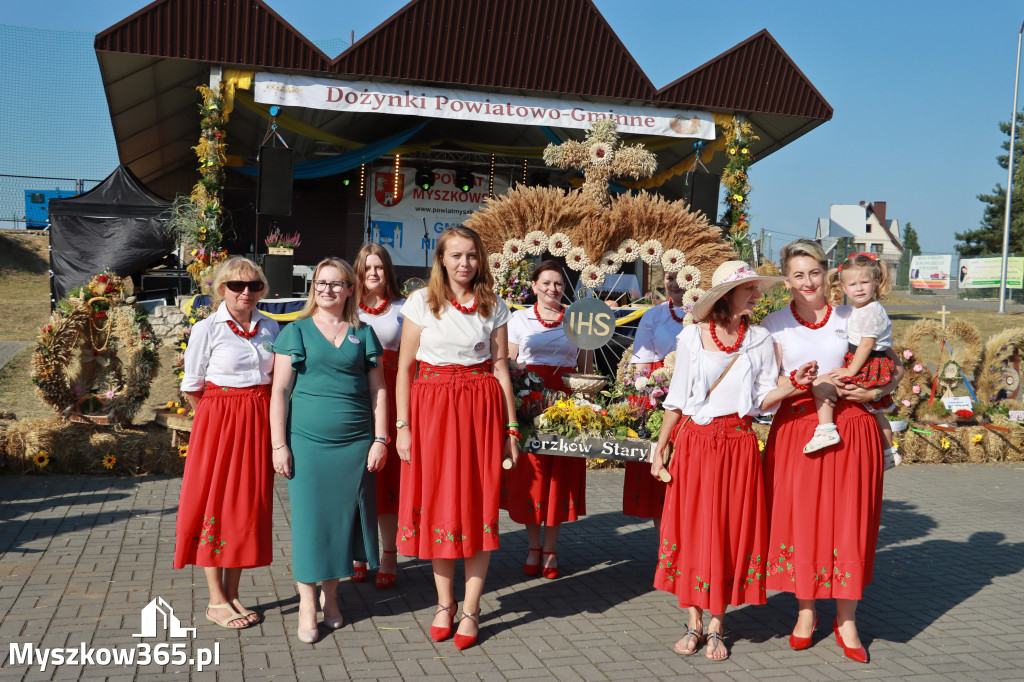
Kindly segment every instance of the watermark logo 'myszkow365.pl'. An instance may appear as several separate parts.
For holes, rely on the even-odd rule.
[[[151,600],[141,611],[141,632],[134,634],[136,638],[157,637],[161,629],[172,639],[186,639],[186,642],[151,644],[143,642],[127,647],[90,647],[83,643],[78,647],[40,648],[31,643],[10,642],[8,665],[38,665],[41,672],[49,666],[60,666],[64,665],[133,666],[160,665],[193,666],[200,672],[206,666],[219,664],[219,641],[211,648],[190,648],[191,639],[195,637],[196,629],[183,627],[170,606],[162,597]]]

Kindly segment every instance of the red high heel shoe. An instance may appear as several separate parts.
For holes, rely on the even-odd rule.
[[[528,576],[535,576],[539,574],[541,570],[541,567],[540,563],[534,564],[524,563],[524,574]],[[529,557],[529,553],[536,552],[540,552],[542,548],[532,548],[528,548],[528,555],[527,560]]]
[[[817,626],[818,620],[816,615],[812,628],[812,632],[811,636],[805,637],[799,637],[792,633],[789,638],[789,644],[793,650],[797,651],[806,649],[811,646],[813,638],[813,633]]]
[[[559,576],[559,569],[556,565],[555,567],[543,567],[543,577],[546,579],[557,579]],[[552,556],[556,556],[556,552],[545,552],[541,551],[541,560],[543,563],[543,557],[548,555]]]
[[[431,626],[429,632],[432,639],[436,642],[441,642],[445,640],[451,635],[454,622],[455,612],[457,609],[457,602],[446,607],[438,603],[437,606],[438,608],[434,615],[435,616],[444,611],[448,613],[451,619],[448,627]]]
[[[453,641],[457,649],[463,650],[475,644],[479,633],[479,621],[481,613],[480,611],[474,614],[463,611],[462,619],[468,618],[476,623],[478,630],[477,634],[470,636],[456,633]]]
[[[375,580],[375,587],[378,589],[385,589],[393,587],[395,583],[396,577],[396,573],[385,573],[378,570]],[[382,554],[397,554],[397,550],[382,550]]]
[[[851,648],[846,646],[842,637],[838,629],[838,621],[836,617],[833,623],[833,630],[835,634],[837,643],[843,650],[845,656],[850,659],[862,663],[868,663],[868,658],[865,647],[861,646],[857,648]]]
[[[367,576],[367,566],[364,562],[362,565],[358,565],[353,561],[353,574],[350,579],[351,581],[360,583],[365,581]]]

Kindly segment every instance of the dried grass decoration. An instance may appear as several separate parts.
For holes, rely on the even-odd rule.
[[[927,343],[933,342],[940,346],[937,376],[937,385],[942,391],[942,397],[951,397],[953,389],[965,378],[973,385],[976,372],[981,361],[983,347],[978,330],[973,324],[960,320],[954,320],[946,325],[945,330],[936,320],[920,320],[905,334],[903,346],[919,357],[921,348]],[[903,384],[910,378],[905,377]]]
[[[1011,400],[1018,402],[1021,398],[1021,358],[1024,353],[1024,326],[1006,330],[992,337],[986,342],[982,370],[978,373],[977,384],[978,399],[992,403]]]
[[[39,397],[61,415],[75,421],[123,426],[129,424],[148,396],[150,383],[158,368],[158,357],[152,331],[143,309],[137,308],[131,292],[131,281],[105,270],[84,286],[74,289],[58,306],[47,325],[40,330],[32,360],[32,381],[36,384]]]

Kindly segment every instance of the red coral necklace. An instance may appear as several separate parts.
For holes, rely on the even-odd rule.
[[[827,310],[824,319],[818,323],[810,323],[803,319],[797,312],[794,300],[790,306],[791,312],[796,320],[803,326],[813,330],[819,329],[825,326],[829,320],[833,310],[832,306],[827,304]]]
[[[682,324],[685,318],[685,313],[683,317],[677,316],[674,310],[673,302],[670,298],[668,302],[669,311],[671,316],[677,323]]]
[[[714,342],[719,349],[726,353],[731,353],[736,351],[739,349],[743,342],[746,330],[746,322],[741,320],[739,328],[737,342],[731,346],[725,346],[718,338],[716,332],[716,326],[713,320],[710,323],[710,333]]]
[[[386,296],[382,301],[377,307],[371,308],[365,304],[361,302],[359,303],[359,307],[366,313],[370,315],[378,315],[385,309],[389,302],[389,300]]]
[[[534,306],[535,316],[538,321],[546,328],[554,328],[561,324],[565,314],[564,307],[556,320],[550,322],[543,320],[539,312],[538,302],[535,302]]]
[[[453,299],[450,301],[451,305],[457,309],[464,314],[468,314],[467,315],[475,313],[477,309],[477,303],[475,298],[471,306],[467,307],[459,304],[457,300]]]
[[[236,335],[245,339],[252,339],[258,332],[258,327],[259,321],[257,320],[256,324],[251,331],[247,332],[239,328],[230,318],[227,322],[229,327]]]

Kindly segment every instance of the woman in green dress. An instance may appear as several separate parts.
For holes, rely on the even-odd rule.
[[[384,465],[387,452],[387,406],[385,381],[377,360],[383,350],[371,327],[360,324],[354,292],[355,273],[346,261],[328,257],[316,266],[312,290],[300,318],[285,327],[275,342],[275,370],[270,409],[271,438],[275,473],[288,478],[291,515],[293,572],[300,597],[298,635],[300,641],[311,643],[318,639],[316,583],[322,583],[321,605],[326,626],[335,630],[344,624],[336,601],[338,579],[353,575],[353,561],[367,562],[375,569],[378,555],[375,475]]]

